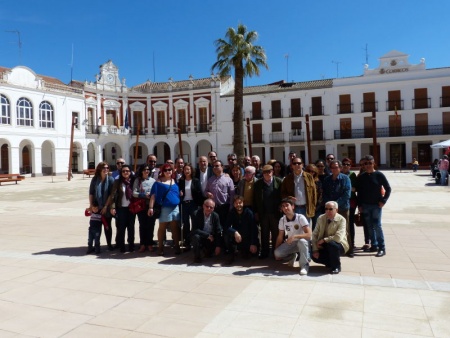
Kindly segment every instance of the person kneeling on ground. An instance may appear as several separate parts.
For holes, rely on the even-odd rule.
[[[297,253],[299,253],[300,275],[307,275],[309,268],[309,241],[311,238],[311,232],[308,221],[304,215],[294,213],[294,200],[290,198],[286,198],[281,201],[281,206],[284,216],[280,219],[278,227],[279,231],[274,253],[276,260],[281,260],[282,258],[289,257],[289,265],[293,266],[296,259]],[[285,234],[288,236],[285,242]]]
[[[224,233],[225,242],[229,255],[225,263],[227,266],[234,262],[237,249],[238,249],[244,259],[249,258],[249,254],[254,254],[257,252],[258,236],[258,229],[256,225],[253,213],[249,208],[244,207],[244,198],[238,195],[234,197],[233,208],[228,215]]]
[[[331,269],[331,274],[338,274],[341,270],[340,255],[348,251],[349,248],[346,235],[346,220],[344,217],[337,213],[338,205],[335,201],[330,201],[325,204],[325,214],[318,217],[317,224],[312,235],[312,260],[317,263],[322,264]]]
[[[214,211],[215,204],[212,199],[206,199],[203,204],[202,209],[199,209],[194,212],[194,216],[192,220],[191,243],[193,247],[194,255],[194,263],[201,263],[201,251],[203,248],[205,252],[205,256],[210,257],[213,253],[213,249],[216,256],[220,254],[222,238],[222,228],[220,224],[219,215]]]

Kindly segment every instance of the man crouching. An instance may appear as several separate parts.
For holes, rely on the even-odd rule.
[[[319,216],[317,223],[312,236],[312,258],[314,262],[327,266],[330,270],[331,274],[338,274],[341,270],[340,254],[341,255],[348,251],[349,247],[346,234],[346,220],[344,217],[337,213],[338,205],[335,201],[330,201],[325,204],[325,214]]]
[[[274,254],[276,259],[279,260],[289,256],[289,266],[293,266],[296,259],[297,252],[299,253],[300,275],[307,275],[309,268],[309,241],[311,238],[311,230],[307,219],[303,215],[294,213],[294,200],[290,198],[286,198],[282,200],[281,206],[284,216],[280,219],[278,227],[279,231]],[[285,235],[287,235],[287,239],[285,241]]]

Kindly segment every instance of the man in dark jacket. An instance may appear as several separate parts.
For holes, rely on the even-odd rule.
[[[269,252],[270,234],[272,237],[272,249],[274,250],[278,234],[278,225],[280,217],[281,190],[282,180],[279,178],[273,176],[273,167],[270,165],[266,165],[262,168],[263,178],[255,182],[254,187],[253,204],[256,222],[260,222],[261,232],[261,246],[260,259],[268,258]]]
[[[249,257],[249,253],[253,254],[257,252],[258,236],[258,230],[254,218],[253,212],[248,208],[244,207],[244,197],[237,195],[234,196],[233,208],[228,215],[227,222],[224,231],[224,237],[229,256],[225,265],[229,265],[233,263],[235,259],[235,254],[238,249],[244,259]]]
[[[205,249],[205,256],[212,256],[213,250],[215,255],[219,255],[221,250],[222,238],[222,228],[220,224],[219,215],[214,211],[215,204],[212,199],[206,199],[203,204],[202,209],[198,209],[194,214],[194,217],[192,221],[191,241],[194,253],[194,263],[201,263],[201,250]]]

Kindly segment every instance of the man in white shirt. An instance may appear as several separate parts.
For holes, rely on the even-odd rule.
[[[279,231],[274,254],[276,259],[280,260],[286,257],[290,257],[288,265],[293,266],[296,258],[297,253],[299,253],[300,275],[307,275],[309,268],[309,242],[311,238],[311,230],[308,221],[305,216],[294,212],[294,199],[286,198],[283,199],[281,204],[282,210],[285,215],[280,219],[278,227]],[[287,238],[285,242],[285,235],[287,235]]]

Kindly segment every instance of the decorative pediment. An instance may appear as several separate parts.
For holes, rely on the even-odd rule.
[[[97,100],[95,98],[91,97],[90,97],[85,100],[86,107],[87,106],[91,108],[95,108],[97,105]]]
[[[8,83],[19,86],[31,88],[40,88],[42,79],[38,77],[36,73],[29,68],[24,66],[18,66],[11,69],[7,74],[5,79]]]
[[[178,109],[187,109],[189,103],[187,101],[180,99],[181,100],[177,100],[174,104],[175,108]]]
[[[103,103],[103,105],[105,108],[116,109],[120,108],[121,104],[118,101],[114,100],[105,100]]]
[[[378,68],[374,69],[369,69],[369,65],[365,65],[364,75],[381,75],[388,74],[403,73],[420,70],[425,70],[425,60],[423,59],[420,60],[420,64],[409,64],[409,55],[395,50],[393,50],[388,53],[384,55],[379,58],[379,64]]]
[[[151,106],[156,110],[162,110],[166,111],[168,106],[169,105],[161,101],[159,101],[155,103]]]
[[[208,107],[210,103],[210,101],[202,97],[203,98],[200,98],[195,101],[194,102],[197,107]]]
[[[146,105],[142,103],[137,101],[138,102],[135,102],[131,104],[130,105],[131,110],[134,111],[144,111],[146,106]]]

